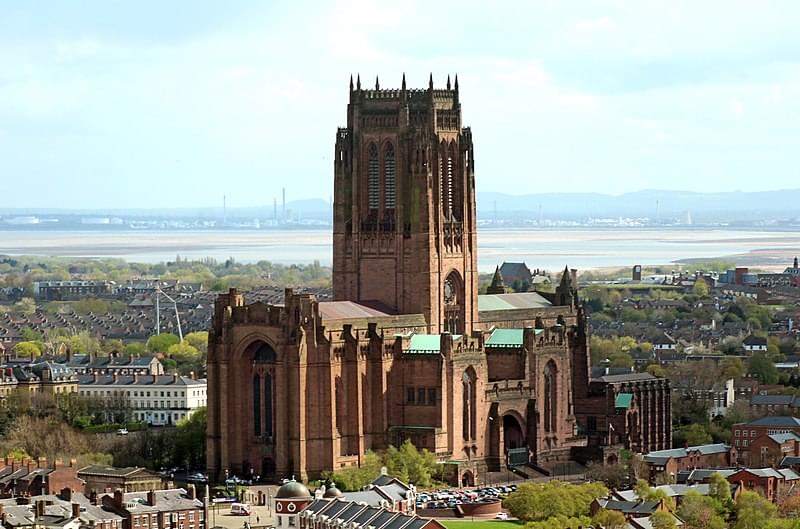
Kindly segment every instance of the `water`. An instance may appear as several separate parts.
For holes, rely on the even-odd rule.
[[[714,229],[619,229],[545,229],[481,230],[478,236],[479,270],[487,272],[503,261],[525,261],[529,266],[555,270],[568,266],[581,269],[622,266],[664,264],[677,260],[693,258],[709,258],[747,254],[748,265],[784,264],[800,251],[800,235],[793,232]],[[222,261],[230,256],[241,262],[271,261],[281,263],[308,263],[318,260],[323,264],[330,265],[332,252],[331,235],[329,230],[145,231],[20,231],[0,231],[0,254],[87,257],[91,258],[114,257],[130,261],[151,263],[174,260],[176,256],[197,259],[210,256]]]

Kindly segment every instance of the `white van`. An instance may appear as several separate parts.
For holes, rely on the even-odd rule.
[[[240,515],[249,516],[251,513],[251,507],[249,504],[239,503],[232,503],[230,513],[232,515]]]

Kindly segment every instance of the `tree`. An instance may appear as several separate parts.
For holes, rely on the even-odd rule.
[[[587,467],[586,477],[591,480],[603,482],[609,489],[619,489],[628,477],[628,471],[624,464],[611,464],[607,465],[600,462],[590,462]]]
[[[667,512],[663,511],[656,511],[650,518],[651,526],[652,524],[653,529],[676,529],[677,525],[674,516]]]
[[[695,446],[708,444],[712,442],[713,438],[708,432],[705,426],[698,423],[689,425],[685,430],[686,432],[686,441],[691,446]]]
[[[731,378],[736,379],[741,378],[744,374],[744,366],[742,362],[739,358],[725,358],[720,361],[720,370],[722,375],[726,380]]]
[[[330,482],[334,482],[339,489],[343,491],[356,491],[360,490],[378,476],[381,470],[382,462],[379,456],[371,451],[367,451],[362,461],[360,466],[350,467],[340,469],[334,472],[327,472],[323,473],[323,477]]]
[[[762,529],[770,520],[776,516],[777,508],[774,504],[756,492],[750,491],[743,491],[738,497],[736,503],[736,522],[732,529]]]
[[[730,484],[724,476],[717,472],[714,472],[709,479],[709,497],[710,497],[719,504],[719,511],[726,516],[732,512],[734,505]]]
[[[760,383],[765,384],[773,384],[777,383],[779,373],[772,359],[764,353],[758,352],[753,354],[748,363],[748,373],[759,380]]]
[[[35,301],[31,298],[25,297],[15,304],[15,309],[23,314],[28,315],[33,315],[36,311],[36,305]]]
[[[42,354],[42,350],[38,344],[34,342],[19,342],[14,349],[18,357],[32,358],[40,356]]]
[[[433,475],[439,470],[439,466],[434,455],[426,449],[419,451],[407,438],[398,449],[391,445],[386,452],[385,463],[390,474],[397,477],[402,481],[409,482],[421,487],[430,487],[433,482]]]
[[[627,522],[625,516],[619,511],[603,509],[596,514],[593,518],[593,522],[600,525],[605,529],[625,529]]]
[[[518,489],[503,500],[504,507],[514,516],[525,522],[540,522],[559,517],[570,518],[588,516],[591,502],[596,498],[606,496],[609,491],[600,483],[592,483],[570,484],[554,480],[546,483],[527,483],[520,485]]]
[[[148,351],[152,353],[166,353],[169,347],[172,345],[178,344],[181,340],[176,335],[169,333],[162,333],[162,334],[151,336],[148,340],[146,346]]]
[[[168,347],[166,352],[172,357],[195,357],[200,356],[200,351],[185,341],[183,342],[171,345]]]
[[[725,529],[726,525],[723,517],[719,515],[717,506],[714,499],[707,496],[702,495],[696,491],[690,491],[685,495],[677,512],[678,517],[683,520],[685,529]]]
[[[206,444],[207,412],[206,408],[199,408],[191,416],[178,422],[177,427],[177,435],[175,441],[173,461],[187,468],[201,468],[205,466],[206,460]]]
[[[651,364],[646,367],[646,372],[657,378],[662,378],[666,377],[666,370],[658,364]]]
[[[692,293],[697,296],[702,298],[703,297],[707,297],[709,294],[709,286],[707,282],[704,278],[698,277],[695,281],[693,286]]]
[[[142,342],[132,342],[125,345],[124,350],[126,355],[133,356],[140,356],[144,355],[147,351],[146,344]]]
[[[197,331],[188,334],[184,337],[184,341],[196,349],[204,354],[207,353],[208,339],[208,331]]]

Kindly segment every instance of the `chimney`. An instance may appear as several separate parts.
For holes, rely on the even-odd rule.
[[[94,489],[90,492],[89,496],[89,500],[92,505],[98,505],[98,496],[97,492]]]
[[[138,372],[134,372],[133,377],[133,382],[134,384],[138,384],[139,379],[139,375]]]
[[[39,457],[37,461],[37,468],[41,469],[45,469],[48,468],[47,459],[46,457]]]
[[[196,373],[193,371],[191,371],[190,374],[190,378],[193,380],[197,379],[196,378]]]
[[[39,518],[43,516],[44,516],[45,506],[45,501],[43,500],[36,500],[35,507],[36,517]]]
[[[151,506],[155,506],[156,504],[156,495],[154,490],[149,490],[147,494],[147,504]]]
[[[178,381],[179,376],[177,372],[178,371],[174,372],[173,373],[173,383],[177,383]]]
[[[32,472],[32,471],[36,466],[35,462],[31,459],[28,459],[26,462],[26,466],[28,473]]]
[[[116,507],[120,509],[123,507],[124,503],[124,495],[122,490],[117,488],[114,492],[114,503]]]
[[[187,486],[189,498],[193,500],[196,499],[196,489],[195,484],[191,483]]]
[[[76,503],[72,503],[72,517],[75,518],[79,518],[80,516],[80,504]]]
[[[71,488],[67,487],[61,489],[61,496],[63,500],[67,501],[71,501],[72,499],[72,492]]]

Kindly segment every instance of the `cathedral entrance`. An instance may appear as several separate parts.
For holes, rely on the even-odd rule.
[[[518,419],[513,415],[507,414],[503,416],[503,428],[504,450],[506,452],[513,449],[521,448],[526,446],[523,430]]]

